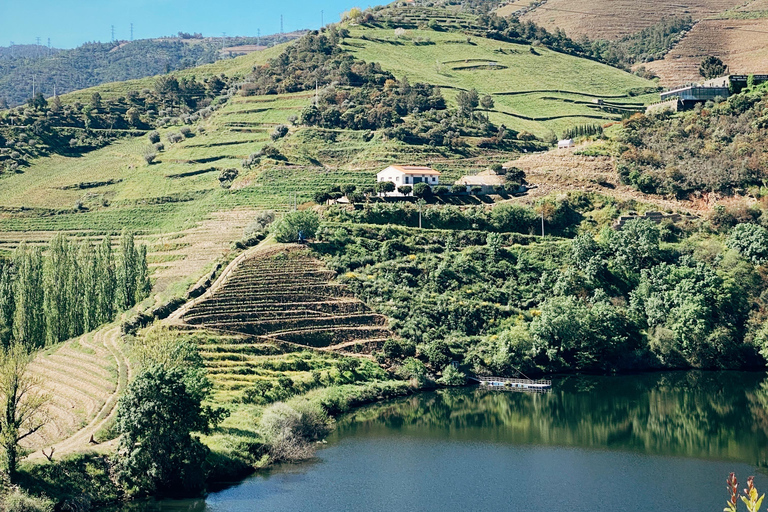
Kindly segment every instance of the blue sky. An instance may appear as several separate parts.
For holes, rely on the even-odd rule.
[[[34,44],[37,36],[43,45],[50,37],[52,47],[71,48],[88,41],[108,42],[111,38],[111,26],[115,25],[115,39],[128,40],[130,35],[130,23],[134,23],[134,39],[174,34],[181,31],[219,37],[224,32],[229,36],[240,35],[255,36],[258,28],[263,35],[280,32],[280,15],[284,15],[284,28],[286,32],[306,28],[319,28],[323,9],[325,24],[338,21],[341,13],[355,6],[364,8],[377,3],[348,0],[129,0],[0,0],[0,46],[8,46],[12,40],[15,44]]]

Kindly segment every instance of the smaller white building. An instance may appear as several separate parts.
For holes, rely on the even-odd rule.
[[[398,187],[406,185],[412,187],[416,184],[422,182],[427,184],[433,188],[439,184],[439,177],[441,173],[429,167],[423,166],[392,165],[377,173],[377,182],[391,181],[395,186],[395,191],[386,195],[393,196],[403,196],[397,190]]]
[[[563,139],[565,140],[560,140],[558,143],[558,148],[560,149],[569,148],[573,148],[575,145],[573,140],[571,139]]]

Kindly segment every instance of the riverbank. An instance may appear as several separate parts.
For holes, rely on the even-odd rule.
[[[21,466],[18,479],[19,487],[36,498],[24,499],[25,509],[31,512],[49,510],[54,507],[58,510],[74,510],[81,512],[120,504],[138,497],[128,495],[115,480],[112,469],[111,454],[95,451],[75,454],[59,460],[40,462],[27,462]],[[359,384],[349,384],[316,389],[289,399],[284,403],[290,407],[304,410],[308,407],[323,411],[331,421],[357,407],[413,394],[422,390],[408,382],[392,380]],[[262,440],[255,440],[246,433],[239,438],[232,432],[228,432],[229,449],[215,436],[207,436],[209,440],[220,445],[212,448],[206,460],[209,487],[239,481],[256,471],[271,467],[275,462],[295,461],[290,459],[276,460],[270,457],[269,446]],[[19,493],[6,493],[16,504],[19,500]],[[301,451],[307,455],[313,453],[312,449]],[[304,440],[310,449],[310,440]]]

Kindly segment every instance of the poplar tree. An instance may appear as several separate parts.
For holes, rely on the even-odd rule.
[[[51,240],[48,250],[48,254],[43,266],[44,300],[44,309],[46,325],[46,342],[50,344],[58,342],[68,338],[66,300],[66,277],[62,279],[64,270],[67,265],[68,253],[68,243],[62,234],[58,234]]]
[[[96,286],[96,290],[98,305],[97,324],[103,324],[109,322],[114,318],[115,310],[115,300],[116,280],[111,237],[108,235],[103,239],[96,256],[97,260],[96,266],[98,280]]]
[[[136,275],[136,264],[137,254],[134,242],[134,237],[132,233],[124,230],[120,240],[121,255],[116,274],[117,278],[116,303],[117,310],[127,310],[135,304],[137,276]]]
[[[99,279],[97,265],[97,260],[93,245],[88,241],[83,241],[80,245],[77,256],[80,273],[80,293],[79,308],[81,316],[81,332],[88,332],[96,328],[101,323],[99,319],[99,310],[98,289]]]
[[[17,272],[13,290],[15,301],[15,305],[13,325],[13,334],[16,341],[22,342],[30,346],[41,346],[45,344],[46,335],[44,311],[44,301],[42,252],[38,249],[29,249],[23,241],[15,251],[13,261]]]
[[[15,299],[13,291],[12,267],[8,264],[4,266],[0,266],[0,344],[4,347],[8,346],[12,338],[15,303]]]
[[[147,249],[145,245],[142,245],[137,252],[137,256],[135,260],[136,270],[135,269],[136,279],[136,286],[135,299],[134,303],[140,303],[144,298],[148,297],[151,291],[151,281],[149,276],[149,272],[147,260]]]
[[[65,286],[66,335],[66,339],[74,337],[83,333],[82,305],[82,285],[80,265],[77,256],[77,251],[75,246],[68,244],[65,265],[61,270],[60,280]]]

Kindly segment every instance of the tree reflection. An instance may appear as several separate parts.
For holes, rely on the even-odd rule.
[[[535,394],[481,390],[476,388],[443,390],[364,408],[338,422],[338,435],[380,435],[388,431],[396,431],[403,435],[520,444],[536,444],[639,451],[650,454],[733,460],[768,468],[768,379],[764,373],[729,372],[672,372],[616,377],[571,376],[557,379],[552,392],[545,394]]]

